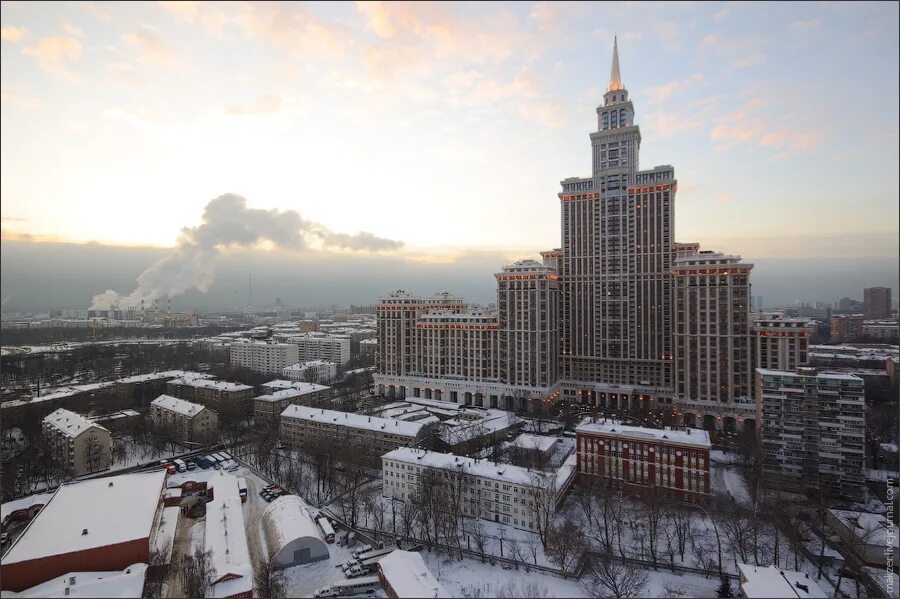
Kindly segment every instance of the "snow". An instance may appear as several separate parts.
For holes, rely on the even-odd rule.
[[[188,380],[209,379],[216,378],[212,374],[180,370],[171,370],[169,371],[157,372],[126,377],[117,380],[116,382],[128,384],[133,383],[139,383],[164,379],[181,379]]]
[[[303,406],[290,405],[281,414],[281,418],[296,418],[350,427],[356,429],[390,433],[414,438],[418,436],[423,426],[419,423],[402,421],[329,410],[311,408]]]
[[[268,547],[279,551],[289,543],[300,538],[311,537],[324,543],[320,531],[313,519],[310,509],[298,495],[286,495],[276,499],[265,509],[262,520],[270,525],[266,527]]]
[[[383,461],[388,460],[416,466],[425,466],[449,471],[464,472],[469,475],[500,481],[529,486],[533,486],[536,479],[549,476],[542,472],[508,464],[496,464],[490,460],[461,457],[452,454],[402,447],[391,451],[381,457]]]
[[[168,564],[171,558],[177,524],[180,516],[180,508],[176,506],[164,508],[159,524],[151,541],[151,545],[152,551],[159,553],[163,559],[160,563]]]
[[[108,429],[96,424],[87,418],[81,415],[62,408],[59,408],[44,418],[43,422],[49,424],[70,438],[75,438],[92,427],[96,427],[105,431]]]
[[[149,538],[164,484],[165,472],[161,470],[81,481],[62,485],[4,556],[4,564],[14,563],[131,541],[136,539]],[[82,534],[85,528],[89,534]]]
[[[72,572],[45,582],[19,593],[7,591],[0,592],[0,597],[37,598],[48,597],[128,598],[141,597],[142,595],[147,565],[142,563],[136,563],[121,571],[99,572]],[[76,583],[71,584],[72,577]]]
[[[428,568],[420,553],[397,549],[381,559],[378,564],[378,568],[387,585],[391,587],[398,598],[448,598],[452,596],[443,587]]]
[[[158,406],[167,410],[188,416],[193,416],[205,409],[202,405],[193,403],[164,394],[151,401],[151,405]]]
[[[54,493],[42,493],[32,495],[27,497],[14,500],[4,503],[0,507],[0,522],[5,522],[7,518],[12,512],[29,508],[37,504],[45,504],[53,497]]]
[[[576,433],[581,433],[611,435],[628,439],[643,441],[657,440],[657,441],[710,449],[711,445],[708,432],[700,429],[673,430],[661,429],[654,429],[627,425],[611,420],[599,422],[592,422],[586,418],[576,429]]]
[[[512,441],[503,445],[508,448],[516,448],[521,450],[534,451],[544,453],[553,449],[557,441],[557,437],[542,436],[524,433]]]
[[[283,389],[264,395],[258,396],[253,399],[256,401],[277,402],[287,399],[291,399],[299,397],[315,392],[315,390],[308,390],[291,388],[289,389]]]
[[[788,598],[795,597],[803,599],[824,599],[829,596],[807,573],[785,570],[780,570],[774,566],[762,567],[745,564],[738,564],[738,568],[744,582],[741,586],[743,594],[747,599],[766,598]],[[803,590],[799,585],[805,586],[807,590]]]
[[[218,381],[206,379],[191,379],[180,378],[169,381],[169,384],[189,386],[195,388],[213,389],[223,391],[243,391],[253,389],[252,386],[243,384],[223,381]]]
[[[251,591],[253,587],[253,570],[250,560],[237,478],[231,474],[220,471],[207,483],[214,488],[213,494],[214,499],[206,505],[204,548],[211,553],[211,561],[215,571],[212,581],[218,581],[213,584],[210,592],[213,597],[227,597]],[[236,577],[219,581],[228,574]]]
[[[839,521],[859,539],[868,545],[875,545],[884,546],[885,538],[890,538],[894,548],[900,548],[900,537],[896,533],[896,527],[882,514],[833,509],[829,509],[829,514]]]
[[[208,483],[221,472],[219,470],[211,469],[203,470],[198,468],[196,470],[183,473],[172,474],[168,477],[166,485],[169,488],[180,487],[186,482],[190,481],[199,483],[202,482]]]

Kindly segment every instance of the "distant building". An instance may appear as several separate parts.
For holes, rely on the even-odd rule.
[[[218,415],[213,411],[201,405],[165,395],[161,395],[151,403],[150,414],[152,425],[155,430],[171,434],[178,442],[195,443],[205,443],[213,439],[217,433],[218,423]]]
[[[204,379],[173,379],[166,384],[166,394],[172,396],[201,404],[221,414],[226,412],[237,413],[250,412],[250,403],[255,391],[253,386],[237,383]]]
[[[378,347],[378,340],[375,338],[361,340],[359,344],[360,357],[370,358],[374,359],[377,353]]]
[[[111,461],[111,437],[108,429],[79,414],[60,408],[43,418],[43,433],[51,453],[55,459],[67,473],[73,476],[79,476],[108,469]]]
[[[299,361],[299,355],[297,345],[290,343],[278,343],[251,342],[247,343],[233,343],[230,352],[230,360],[232,365],[244,367],[264,374],[279,375],[285,367],[295,364]]]
[[[799,366],[807,365],[808,360],[810,328],[810,321],[802,318],[786,318],[776,314],[759,314],[752,324],[753,360],[754,368],[792,371]]]
[[[761,439],[763,458],[763,481],[766,486],[802,493],[812,490],[832,496],[861,500],[865,481],[865,395],[863,379],[853,375],[818,372],[816,368],[802,367],[793,372],[762,369],[756,371],[756,388],[757,426]]]
[[[322,441],[330,441],[341,447],[358,447],[372,457],[381,455],[398,447],[412,445],[422,440],[423,424],[396,420],[294,405],[290,405],[281,413],[280,420],[281,439],[293,448],[299,448]]]
[[[891,317],[891,289],[887,287],[873,287],[864,289],[864,303],[865,317],[868,319],[886,319]]]
[[[295,382],[293,387],[277,390],[265,395],[258,396],[253,399],[254,413],[254,419],[257,427],[269,427],[277,430],[280,420],[280,414],[290,405],[297,405],[312,406],[329,397],[332,392],[330,387],[313,383]]]
[[[336,378],[337,370],[337,365],[333,362],[322,360],[312,360],[291,365],[282,370],[281,376],[292,381],[299,381],[319,383],[328,383],[332,381]]]
[[[792,599],[825,599],[830,597],[809,574],[803,572],[784,570],[771,566],[765,567],[746,564],[738,564],[739,578],[739,596],[748,599],[769,599],[773,598]]]
[[[588,418],[576,428],[577,469],[579,476],[595,477],[606,484],[623,489],[627,492],[648,493],[657,490],[663,494],[681,501],[704,504],[710,497],[710,468],[709,455],[711,444],[708,432],[700,429],[664,430],[623,425],[617,422],[592,422]]]
[[[327,335],[319,333],[308,333],[301,335],[293,335],[280,337],[285,343],[290,344],[297,348],[297,359],[284,366],[289,366],[296,363],[317,360],[323,360],[333,362],[340,365],[346,364],[350,360],[351,346],[351,339],[345,336]]]
[[[900,337],[900,324],[896,321],[866,321],[863,325],[863,333],[866,338],[875,339],[886,342],[892,342],[896,343]]]
[[[864,321],[863,315],[841,315],[832,317],[830,325],[830,342],[843,342],[859,340],[863,337],[864,333],[863,327]]]

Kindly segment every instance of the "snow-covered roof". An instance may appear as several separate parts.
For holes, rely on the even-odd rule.
[[[169,381],[169,384],[185,385],[196,388],[214,389],[222,391],[243,391],[253,389],[253,386],[233,382],[209,380],[205,379],[193,379],[177,378]]]
[[[405,401],[409,403],[430,407],[438,408],[449,411],[457,411],[462,409],[462,405],[457,403],[445,401],[421,398],[417,397],[406,397]]]
[[[163,509],[160,520],[159,520],[151,538],[151,551],[158,553],[161,557],[161,563],[166,564],[170,562],[178,520],[180,515],[180,507],[176,506],[171,506]],[[167,496],[170,491],[174,491],[171,489],[166,492]],[[174,489],[180,492],[182,489]]]
[[[21,598],[53,598],[76,597],[101,598],[133,598],[142,596],[147,566],[141,562],[130,566],[122,571],[94,572],[70,572],[20,592],[2,591],[0,597]]]
[[[557,441],[556,437],[543,436],[523,433],[510,442],[506,443],[507,447],[530,451],[536,451],[543,453],[552,450],[555,446]]]
[[[738,564],[738,568],[744,581],[741,587],[742,593],[747,599],[770,598],[824,599],[830,596],[807,574],[795,571],[781,570],[773,566],[763,567],[746,564]]]
[[[289,398],[297,397],[326,390],[330,387],[313,383],[297,382],[286,388],[282,388],[272,393],[266,395],[258,396],[254,399],[266,401],[277,401]],[[274,389],[274,386],[269,387]]]
[[[493,480],[522,485],[533,485],[537,480],[551,476],[543,472],[509,464],[497,463],[487,459],[481,459],[457,456],[452,454],[402,447],[382,455],[382,460],[389,460],[417,466],[434,468],[463,473],[468,475],[481,477]]]
[[[166,475],[165,470],[159,470],[80,481],[62,485],[3,557],[3,564],[14,563],[122,543],[150,536]]]
[[[86,431],[94,427],[107,432],[107,429],[97,424],[85,417],[79,414],[62,408],[59,408],[44,418],[43,422],[49,424],[64,434],[72,438],[77,437]]]
[[[378,563],[378,567],[385,580],[393,590],[398,598],[450,598],[451,596],[438,581],[430,571],[419,553],[397,549],[384,557]]]
[[[396,420],[337,411],[313,408],[295,405],[290,405],[281,414],[281,418],[296,418],[320,422],[325,422],[357,429],[414,437],[418,436],[423,426],[421,423]]]
[[[304,362],[301,362],[285,367],[284,370],[294,370],[301,371],[307,368],[311,368],[322,366],[335,366],[337,365],[333,362],[318,359]]]
[[[237,477],[229,473],[219,471],[217,476],[212,477],[208,483],[214,489],[213,493],[214,499],[206,504],[206,519],[204,540],[205,550],[211,552],[211,561],[215,571],[212,577],[213,584],[210,591],[212,597],[228,597],[253,590],[253,571],[250,560],[245,530]],[[226,580],[219,580],[230,575],[237,576]]]
[[[631,426],[622,424],[616,421],[604,421],[592,422],[587,417],[576,429],[576,433],[588,433],[612,435],[642,441],[655,441],[706,448],[710,448],[711,444],[708,432],[700,429],[670,430]]]
[[[164,371],[126,377],[117,380],[118,383],[138,383],[164,379],[180,378],[185,379],[209,379],[214,378],[214,375],[192,371],[176,370]]]
[[[759,368],[755,370],[762,375],[767,376],[782,376],[801,377],[808,376],[816,378],[832,379],[849,380],[863,382],[861,378],[850,374],[831,372],[819,371],[815,369],[810,369],[809,374],[804,374],[793,371],[783,371],[779,370]]]
[[[298,495],[286,495],[278,498],[267,506],[263,514],[269,552],[279,551],[294,540],[307,537],[311,537],[323,542],[320,531],[314,520],[309,508]]]
[[[861,541],[866,544],[884,546],[886,538],[891,537],[894,548],[900,548],[900,538],[896,533],[889,534],[894,528],[892,522],[882,514],[833,509],[828,512],[851,531]]]
[[[20,510],[27,509],[35,505],[44,505],[51,499],[54,493],[41,493],[3,503],[0,507],[0,522],[5,521],[8,516],[14,512]]]
[[[206,408],[203,405],[197,404],[167,395],[163,394],[151,402],[151,405],[155,405],[173,412],[193,417]]]

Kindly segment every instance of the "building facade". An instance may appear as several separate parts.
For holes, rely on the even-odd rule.
[[[706,503],[710,496],[710,474],[709,454],[711,447],[709,433],[700,429],[666,430],[629,426],[616,422],[593,422],[586,420],[576,428],[577,470],[580,476],[593,477],[607,485],[640,495],[657,492],[680,501],[695,503]]]
[[[298,363],[283,369],[281,374],[285,379],[297,382],[301,381],[305,382],[326,383],[333,381],[337,373],[337,365],[333,362],[322,360],[313,360],[311,361]]]
[[[351,337],[343,335],[331,335],[320,333],[308,333],[300,335],[287,335],[279,337],[285,343],[294,345],[298,351],[298,359],[292,363],[320,360],[332,362],[339,365],[343,365],[350,361],[351,353]]]
[[[802,493],[811,491],[831,496],[861,499],[865,480],[865,392],[863,379],[849,374],[823,373],[812,367],[799,367],[795,372],[757,369],[755,385],[758,433],[761,440],[763,459],[763,481],[766,486]]]
[[[834,343],[840,343],[859,340],[864,336],[864,315],[841,315],[832,317],[830,323],[830,341]]]
[[[450,496],[457,499],[460,515],[508,524],[514,527],[535,532],[539,530],[539,505],[546,499],[555,504],[555,475],[507,464],[497,464],[488,460],[456,456],[452,454],[405,448],[399,448],[382,456],[383,496],[390,500],[410,501],[432,490],[432,481],[440,480]],[[542,496],[549,492],[548,498]]]
[[[51,454],[58,464],[70,475],[79,476],[108,469],[111,461],[111,437],[108,429],[75,412],[60,408],[45,417],[42,422],[43,433]]]
[[[280,414],[290,405],[315,406],[331,397],[332,393],[331,387],[310,383],[295,382],[297,386],[280,390],[254,398],[253,402],[254,410],[254,419],[256,427],[271,428],[277,431],[280,421]]]
[[[218,414],[204,406],[166,395],[162,395],[150,403],[150,414],[152,426],[156,430],[172,436],[176,440],[183,443],[206,443],[216,438],[218,425]]]
[[[230,358],[232,366],[239,366],[270,375],[279,375],[284,368],[298,362],[299,358],[298,346],[291,343],[279,343],[249,342],[232,344],[230,352]]]
[[[250,402],[254,394],[254,387],[244,384],[206,379],[180,379],[169,381],[166,385],[166,394],[175,397],[203,405],[218,413],[228,412],[237,413],[247,413],[250,408]]]
[[[759,314],[753,321],[752,327],[753,359],[754,368],[788,371],[794,371],[797,367],[807,365],[809,358],[809,341],[811,320],[799,318],[786,318],[773,314]]]
[[[755,409],[751,393],[752,380],[750,334],[750,271],[754,265],[741,262],[741,257],[706,251],[688,253],[683,246],[674,260],[672,278],[674,287],[673,342],[675,377],[675,395],[678,407],[683,410],[685,424],[736,430],[748,418],[755,419]],[[703,418],[715,418],[717,422],[703,422]]]
[[[864,302],[865,318],[870,319],[886,319],[891,317],[891,289],[887,287],[873,287],[864,289]]]

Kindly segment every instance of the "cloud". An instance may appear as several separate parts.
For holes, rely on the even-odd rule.
[[[122,35],[124,41],[138,49],[142,61],[156,66],[165,67],[178,66],[180,62],[169,49],[164,40],[156,29],[146,24],[142,24],[138,28]]]
[[[277,94],[263,94],[245,105],[229,105],[224,108],[226,113],[235,116],[269,114],[278,112],[283,106],[285,102],[284,98]]]
[[[109,22],[111,18],[109,14],[95,5],[94,3],[88,2],[78,2],[77,5],[90,14],[96,18],[104,22]]]
[[[723,203],[729,203],[734,200],[734,196],[729,193],[718,193],[715,198],[718,202]]]
[[[792,28],[799,31],[807,31],[819,28],[823,22],[817,18],[812,19],[803,20],[792,23]]]
[[[25,29],[10,25],[0,28],[0,39],[12,42],[19,42],[25,35]]]
[[[82,44],[72,37],[62,36],[43,37],[36,45],[22,49],[22,53],[35,59],[39,66],[44,70],[54,75],[70,80],[77,79],[77,74],[71,70],[75,63],[79,62],[82,48]]]
[[[79,37],[83,37],[83,33],[81,29],[74,25],[66,21],[61,22],[61,27],[64,32],[72,36]]]
[[[706,83],[705,77],[701,74],[697,73],[678,80],[674,80],[660,85],[647,87],[643,91],[644,96],[650,104],[656,104],[663,103],[673,94],[679,93],[684,90],[698,85],[702,85]]]
[[[753,52],[731,63],[731,67],[735,69],[747,68],[749,67],[756,66],[765,62],[767,58],[766,54],[762,52]]]
[[[26,92],[22,86],[11,86],[3,85],[0,91],[0,99],[5,107],[11,105],[21,108],[30,109],[34,109],[40,106],[40,101]]]
[[[145,82],[138,74],[134,66],[126,61],[122,60],[108,64],[106,68],[109,73],[115,78],[124,82],[134,89],[143,89],[145,86]]]
[[[719,23],[726,21],[729,17],[731,12],[730,7],[726,6],[714,14],[713,17],[714,22]]]

